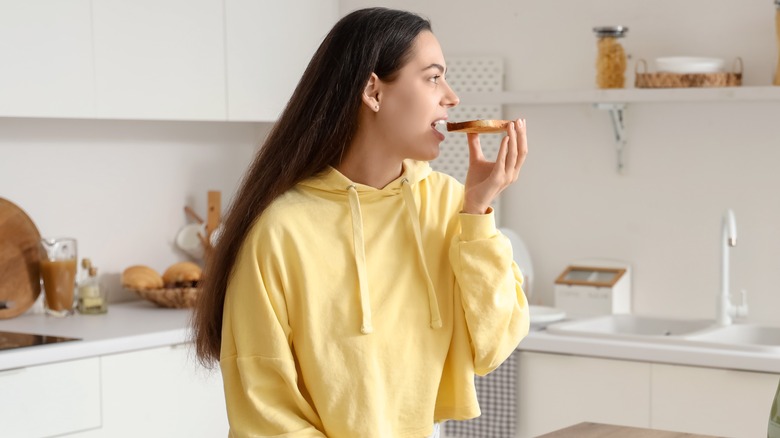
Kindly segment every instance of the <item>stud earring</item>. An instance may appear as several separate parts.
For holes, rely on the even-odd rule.
[[[378,111],[379,109],[379,105],[375,105],[375,110]]]

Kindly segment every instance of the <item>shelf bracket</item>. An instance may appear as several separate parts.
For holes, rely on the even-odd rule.
[[[605,110],[609,111],[613,127],[616,142],[617,162],[617,169],[618,173],[623,173],[624,169],[624,153],[627,143],[624,120],[624,112],[626,108],[626,103],[597,103],[593,106],[600,110]]]

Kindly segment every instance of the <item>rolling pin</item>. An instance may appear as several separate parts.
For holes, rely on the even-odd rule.
[[[775,0],[776,12],[776,27],[777,41],[778,53],[777,66],[774,78],[773,84],[776,86],[780,86],[780,0]]]

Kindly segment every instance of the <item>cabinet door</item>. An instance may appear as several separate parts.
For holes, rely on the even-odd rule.
[[[334,0],[288,0],[284,1],[226,0],[226,31],[228,94],[228,119],[240,121],[275,121],[285,106],[314,52],[337,19],[338,13],[338,3]]]
[[[98,117],[113,118],[153,119],[226,120],[223,7],[222,0],[94,0],[94,46],[97,111]]]
[[[78,435],[83,437],[102,436],[116,438],[129,437],[224,437],[229,433],[221,377],[218,371],[211,372],[200,367],[195,360],[191,344],[183,344],[178,346],[152,349],[101,357],[103,392],[103,427],[98,433]]]
[[[45,117],[92,117],[94,113],[93,73],[90,0],[0,0],[0,116]]]
[[[98,357],[16,369],[0,372],[0,435],[7,437],[47,437],[100,427],[101,421],[100,388],[100,365]]]
[[[758,437],[766,435],[770,409],[772,404],[780,375],[720,369],[654,364],[652,370],[652,389],[651,424],[653,428],[698,434],[735,437]]]
[[[519,370],[518,424],[520,437],[533,437],[585,421],[647,428],[649,424],[650,386],[650,364],[645,363],[562,355],[522,352]]]

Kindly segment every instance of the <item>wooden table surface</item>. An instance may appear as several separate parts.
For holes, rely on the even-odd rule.
[[[684,438],[714,438],[713,436],[647,429],[587,422],[583,422],[566,428],[543,435],[537,438]]]

